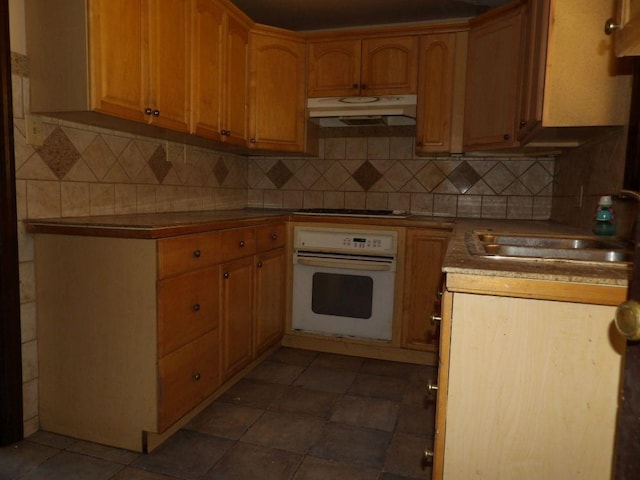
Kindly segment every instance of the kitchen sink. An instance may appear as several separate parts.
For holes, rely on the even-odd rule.
[[[503,233],[484,230],[474,232],[467,236],[467,244],[471,254],[495,258],[542,260],[573,261],[614,264],[627,264],[633,262],[633,249],[631,243],[615,238],[605,238],[593,236],[573,235],[535,235]]]

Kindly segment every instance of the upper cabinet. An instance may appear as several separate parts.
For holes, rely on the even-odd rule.
[[[464,150],[474,150],[517,146],[517,132],[515,122],[518,102],[523,19],[525,10],[517,1],[504,7],[496,9],[471,21],[470,26],[467,67],[464,124]]]
[[[308,97],[374,95],[403,94],[416,94],[417,85],[418,53],[419,37],[412,35],[360,39],[352,36],[323,41],[310,41],[308,48]]]
[[[302,39],[292,32],[261,26],[250,32],[250,54],[249,123],[250,148],[279,151],[298,152],[304,151],[306,138],[305,89],[305,68],[306,62],[305,45]]]
[[[615,52],[616,56],[636,56],[640,55],[640,1],[636,0],[616,0],[616,6],[615,15],[609,18],[605,24],[605,30],[607,34],[613,34],[614,38]]]
[[[196,0],[194,17],[193,72],[194,80],[193,103],[193,117],[191,133],[216,140],[244,146],[247,140],[248,74],[248,50],[250,26],[246,18],[226,8],[217,0]]]

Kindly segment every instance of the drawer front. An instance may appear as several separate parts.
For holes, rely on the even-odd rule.
[[[159,358],[194,340],[210,330],[218,326],[218,296],[219,276],[217,267],[212,267],[164,279],[158,282],[158,354]]]
[[[250,255],[253,255],[256,251],[256,239],[255,228],[251,227],[225,230],[220,232],[221,236],[220,255],[223,262]]]
[[[284,223],[280,223],[276,224],[272,224],[259,227],[256,229],[257,247],[257,252],[263,252],[282,247],[284,246],[285,242],[286,229]]]
[[[209,232],[200,234],[180,236],[158,240],[158,277],[162,278],[196,269],[213,265],[219,263],[219,232]]]
[[[158,417],[158,431],[162,432],[210,395],[220,386],[219,340],[219,329],[215,329],[194,342],[190,343],[161,359],[159,363],[159,394]]]

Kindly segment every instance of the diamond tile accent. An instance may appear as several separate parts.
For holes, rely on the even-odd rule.
[[[493,169],[484,176],[484,180],[495,192],[499,194],[509,185],[515,180],[515,176],[502,164],[497,164]]]
[[[219,185],[222,185],[228,176],[229,170],[226,164],[221,157],[216,163],[213,170],[215,176],[217,180]]]
[[[42,147],[36,149],[39,155],[59,179],[63,179],[66,175],[80,158],[80,154],[73,144],[68,138],[61,128],[56,127],[43,143]]]
[[[461,193],[465,193],[481,179],[480,175],[465,161],[460,164],[448,177],[451,182]]]
[[[445,175],[434,163],[430,162],[421,170],[416,174],[416,177],[419,181],[425,188],[429,193],[440,184],[446,177]]]
[[[539,193],[545,187],[552,182],[553,176],[544,168],[539,164],[536,163],[520,177],[522,182],[529,190],[535,194]]]
[[[160,184],[163,182],[172,167],[172,163],[167,161],[166,157],[166,153],[163,147],[158,147],[155,151],[150,158],[148,163],[156,178]]]
[[[291,178],[293,174],[289,168],[285,165],[283,161],[279,160],[267,173],[268,177],[278,189],[282,188]]]
[[[353,177],[360,186],[366,191],[370,189],[376,182],[382,178],[382,174],[368,161],[366,161],[354,172]]]

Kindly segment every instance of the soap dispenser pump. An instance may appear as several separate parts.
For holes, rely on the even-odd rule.
[[[612,222],[613,218],[612,201],[611,196],[601,196],[598,203],[598,207],[596,211],[595,218],[596,221],[593,230],[596,235],[610,236],[615,234],[615,227]]]

